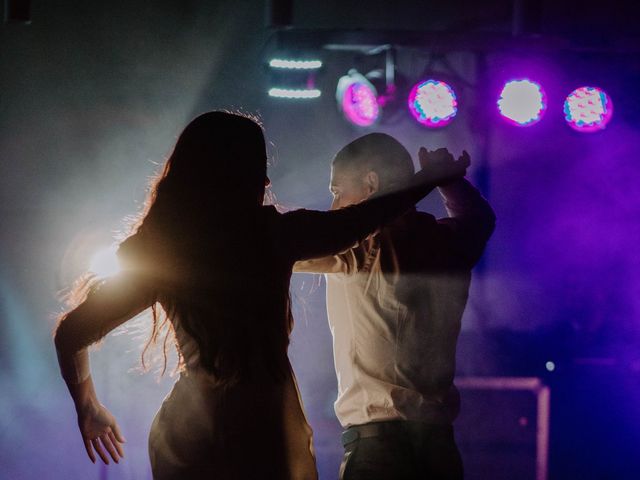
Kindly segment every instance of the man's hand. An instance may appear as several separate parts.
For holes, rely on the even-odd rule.
[[[435,183],[439,186],[442,186],[464,177],[466,170],[470,164],[470,155],[465,151],[456,161],[450,152],[445,148],[441,148],[434,151],[429,151],[422,146],[419,151],[419,158],[421,169],[419,173],[423,181],[429,181]]]

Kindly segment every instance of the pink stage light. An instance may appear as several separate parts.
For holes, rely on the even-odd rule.
[[[363,75],[353,69],[344,76],[339,79],[336,91],[336,99],[338,103],[338,108],[343,114],[346,120],[352,124],[361,127],[369,127],[377,123],[381,115],[381,107],[378,100],[377,90],[371,82]]]
[[[538,122],[542,117],[546,110],[546,96],[543,89],[538,83],[525,79],[508,81],[501,92],[499,100],[497,102],[498,108],[502,116],[511,123],[518,126],[530,126]]]
[[[376,123],[380,114],[380,110],[375,89],[368,83],[355,82],[348,86],[342,98],[342,107],[344,114],[348,121],[358,126],[367,127]]]
[[[430,79],[414,85],[409,95],[408,102],[408,106],[411,113],[416,120],[423,125],[432,128],[442,127],[450,123],[457,113],[457,101],[456,96],[453,90],[446,82]]]
[[[611,98],[601,89],[594,87],[582,87],[573,91],[566,99],[564,105],[565,118],[569,125],[574,129],[581,132],[592,132],[604,129],[612,117],[613,111],[613,104]]]

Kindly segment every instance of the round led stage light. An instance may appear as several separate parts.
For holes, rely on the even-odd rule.
[[[369,127],[377,123],[381,114],[378,98],[377,91],[373,85],[366,77],[352,69],[347,75],[340,78],[336,91],[336,99],[338,103],[338,108],[349,122],[357,126],[364,127]]]
[[[432,79],[415,84],[409,95],[408,102],[409,109],[414,118],[421,124],[431,128],[442,127],[450,123],[457,113],[457,101],[456,96],[453,90],[447,83]]]
[[[565,118],[569,125],[574,129],[581,132],[592,132],[604,129],[611,119],[613,112],[613,104],[611,98],[601,89],[594,87],[580,87],[572,92],[566,99],[564,103],[564,108]]]
[[[544,91],[538,83],[525,79],[513,80],[506,83],[501,92],[499,100],[497,102],[498,108],[502,116],[511,123],[518,126],[530,126],[538,122],[542,117],[546,110],[546,96]]]

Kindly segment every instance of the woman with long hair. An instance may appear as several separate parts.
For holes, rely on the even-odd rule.
[[[249,117],[223,112],[208,112],[196,118],[185,128],[148,198],[146,210],[131,235],[117,249],[123,272],[112,277],[84,284],[85,295],[77,305],[61,317],[54,335],[61,371],[76,406],[79,426],[88,456],[95,462],[96,454],[106,463],[121,459],[123,437],[114,416],[98,401],[91,379],[87,347],[144,310],[152,308],[152,341],[158,338],[162,323],[159,305],[177,342],[181,374],[153,421],[148,444],[154,479],[218,478],[225,479],[317,479],[310,428],[305,418],[286,350],[292,323],[288,288],[294,261],[342,252],[406,210],[445,179],[462,177],[468,165],[460,161],[440,164],[418,173],[407,189],[334,212],[298,210],[283,214],[262,203],[268,182],[265,144],[261,127]]]

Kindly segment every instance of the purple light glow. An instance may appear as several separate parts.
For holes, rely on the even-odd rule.
[[[342,109],[344,114],[348,121],[358,126],[367,127],[373,125],[378,119],[380,114],[380,110],[375,89],[371,86],[365,83],[355,82],[347,87],[342,98]]]
[[[538,122],[542,117],[546,110],[546,96],[541,86],[537,83],[526,79],[514,80],[507,82],[501,92],[500,97],[497,103],[499,111],[504,118],[511,123],[518,126],[530,126]]]
[[[411,91],[408,100],[409,109],[414,118],[421,124],[431,128],[442,127],[450,123],[457,113],[457,103],[456,96],[452,88],[444,82],[436,80],[430,79],[414,85]]]
[[[568,124],[574,129],[581,132],[592,132],[604,129],[612,117],[613,111],[613,104],[610,97],[601,89],[594,87],[582,87],[573,91],[566,99],[564,105],[565,118]]]

